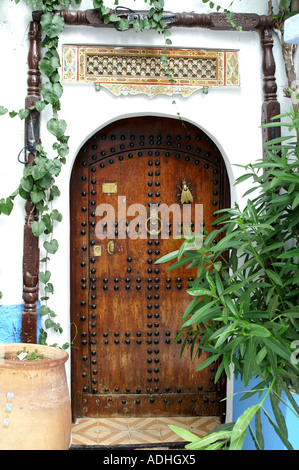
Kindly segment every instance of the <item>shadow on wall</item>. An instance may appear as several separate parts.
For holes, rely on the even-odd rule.
[[[21,343],[22,323],[22,319],[23,305],[0,305],[0,343]],[[39,315],[37,317],[37,330],[39,333],[41,326],[41,319]],[[39,312],[39,302],[37,306]],[[38,337],[37,340],[38,343]]]

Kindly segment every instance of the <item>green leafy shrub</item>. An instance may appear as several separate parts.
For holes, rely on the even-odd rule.
[[[232,369],[236,378],[240,377],[246,387],[253,376],[260,379],[259,385],[243,398],[268,390],[277,424],[271,423],[287,448],[292,448],[287,439],[286,425],[279,408],[280,397],[283,389],[292,404],[294,413],[299,417],[299,410],[294,401],[290,389],[299,394],[299,366],[294,350],[299,344],[299,282],[298,263],[299,249],[298,245],[299,207],[299,119],[298,110],[292,109],[289,113],[275,117],[275,121],[265,126],[284,126],[290,131],[289,135],[268,142],[266,158],[244,167],[246,173],[237,180],[237,184],[250,179],[253,185],[243,196],[256,195],[253,199],[248,199],[244,211],[236,204],[234,208],[219,211],[220,217],[216,220],[217,228],[210,233],[205,233],[199,246],[190,250],[191,245],[198,243],[198,235],[185,237],[179,250],[163,257],[158,262],[165,262],[178,257],[188,265],[197,266],[197,277],[188,290],[192,299],[182,318],[182,327],[177,337],[185,337],[181,350],[191,344],[191,354],[200,356],[203,351],[209,351],[209,356],[197,370],[203,369],[215,361],[221,362],[215,378],[216,382],[223,372],[230,378]],[[263,402],[247,410],[227,434],[232,449],[241,448],[247,429],[253,416],[259,417]],[[259,449],[262,445],[262,434],[258,431],[254,439]],[[199,448],[204,447],[197,437]],[[191,449],[197,447],[193,442]]]

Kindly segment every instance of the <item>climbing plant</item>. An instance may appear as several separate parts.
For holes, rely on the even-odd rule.
[[[39,310],[40,316],[44,318],[44,329],[41,330],[39,340],[40,344],[46,344],[48,335],[46,330],[51,328],[56,332],[62,332],[62,327],[56,319],[56,314],[48,305],[48,300],[54,292],[54,288],[48,263],[50,256],[55,254],[59,248],[59,244],[54,235],[54,227],[56,222],[61,222],[63,216],[57,209],[53,209],[53,203],[60,195],[60,191],[56,183],[57,178],[60,174],[69,152],[67,129],[67,122],[58,116],[61,109],[60,102],[63,92],[63,87],[60,81],[59,69],[61,65],[58,50],[59,37],[64,29],[65,23],[63,16],[53,13],[58,10],[67,9],[73,4],[80,4],[82,0],[26,0],[26,4],[34,10],[40,10],[42,14],[40,22],[43,33],[42,43],[43,57],[39,63],[39,69],[43,78],[43,82],[41,86],[41,95],[42,99],[29,109],[22,108],[18,111],[9,111],[6,106],[0,105],[0,115],[8,114],[12,118],[18,117],[22,120],[26,119],[32,111],[36,110],[41,113],[47,106],[51,108],[52,114],[47,123],[47,130],[55,139],[50,156],[41,144],[36,147],[37,153],[33,162],[26,165],[20,182],[15,191],[7,197],[0,200],[0,214],[9,215],[13,211],[15,197],[19,196],[26,200],[30,199],[33,203],[36,218],[31,225],[32,233],[37,237],[43,237],[43,248],[46,254],[41,260],[41,269],[39,275],[39,281],[43,287],[42,304]],[[162,17],[164,10],[164,0],[143,0],[150,7],[146,18],[129,20],[121,18],[104,5],[104,0],[93,0],[93,7],[105,24],[111,23],[119,32],[132,28],[137,32],[153,29],[164,36],[165,46],[171,44],[170,33],[165,22]],[[168,69],[166,56],[164,54],[161,59],[165,66],[166,74],[172,83],[172,78]],[[70,346],[66,342],[62,347],[66,349]],[[114,0],[114,5],[118,6],[118,0]],[[16,5],[22,0],[15,0]]]

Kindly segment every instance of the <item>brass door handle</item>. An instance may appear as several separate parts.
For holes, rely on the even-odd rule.
[[[147,231],[150,235],[158,235],[162,230],[162,222],[160,218],[158,217],[158,213],[155,209],[151,209],[150,213],[150,217],[146,220],[145,227]],[[148,229],[148,223],[150,220],[150,226],[155,228]],[[160,229],[159,226],[159,222],[160,224]]]
[[[115,248],[114,241],[110,240],[107,245],[107,250],[110,255],[114,254]]]

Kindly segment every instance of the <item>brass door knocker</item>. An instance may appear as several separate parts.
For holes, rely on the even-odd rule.
[[[181,188],[178,184],[177,187],[177,188],[182,192],[177,194],[177,197],[180,197],[180,200],[181,204],[185,204],[192,203],[194,198],[192,194],[191,195],[192,188],[190,188],[191,181],[188,184],[184,178],[182,181],[182,186]]]
[[[115,245],[113,240],[110,240],[107,245],[107,250],[110,255],[114,254],[115,249]]]
[[[162,222],[160,218],[158,217],[158,213],[156,209],[151,209],[150,212],[150,217],[146,220],[145,227],[147,231],[150,235],[157,235],[161,232],[162,228]],[[148,227],[148,222],[150,222],[150,230]],[[159,226],[160,223],[160,228]]]

